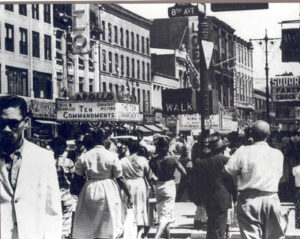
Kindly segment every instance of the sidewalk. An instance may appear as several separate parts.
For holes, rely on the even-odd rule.
[[[193,229],[193,225],[194,215],[196,207],[193,203],[187,202],[183,202],[179,203],[176,203],[175,210],[175,219],[176,219],[175,223],[171,224],[171,235],[173,239],[182,238],[201,239],[206,237],[206,231],[198,231]],[[286,239],[293,239],[300,238],[300,229],[295,229],[295,212],[296,211],[292,210],[289,215],[289,221]],[[240,239],[240,234],[238,228],[231,228],[230,233],[232,239]],[[282,203],[282,208],[283,214],[290,208],[294,208],[293,204],[289,203]],[[150,229],[149,238],[153,238],[156,231],[156,226]]]

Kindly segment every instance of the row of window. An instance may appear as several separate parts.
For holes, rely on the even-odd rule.
[[[143,89],[144,90],[140,90],[138,87],[137,89],[133,87],[132,92],[132,93],[136,98],[138,103],[140,103],[140,110],[143,112],[149,112],[149,103],[147,107],[146,103],[147,101],[150,102],[150,92],[148,89],[147,91]],[[106,82],[103,82],[102,85],[102,91],[104,92],[108,91],[111,92],[115,92],[113,93],[118,94],[121,92],[125,92],[125,86],[123,85],[120,86],[116,84],[113,86],[112,82],[108,84],[108,88]]]
[[[108,53],[108,68],[107,65],[107,54],[105,49],[103,49],[102,52],[102,70],[105,71],[119,75],[129,77],[140,80],[145,80],[150,81],[150,64],[148,63],[144,64],[146,63],[144,61],[136,60],[132,57],[131,62],[129,57],[126,57],[126,58],[122,55],[119,56],[116,52],[114,55],[114,72],[113,69],[113,54],[110,50]],[[126,75],[125,72],[125,59],[126,61]]]
[[[44,12],[43,17],[44,15],[44,22],[49,23],[51,23],[51,8],[50,4],[44,4],[44,9],[43,7]],[[38,20],[39,20],[40,17],[39,4],[32,4],[31,6],[32,18]],[[19,4],[19,14],[25,16],[27,16],[27,5],[25,4]],[[10,11],[14,11],[14,5],[12,4],[5,4],[5,10]]]
[[[252,52],[249,51],[244,48],[237,46],[236,51],[237,59],[239,63],[243,64],[248,67],[253,68],[253,65]]]
[[[237,83],[237,97],[239,101],[243,101],[245,102],[252,103],[253,91],[253,81],[248,81],[241,78],[238,78]]]
[[[14,52],[15,50],[15,39],[14,26],[10,24],[6,23],[5,24],[6,31],[5,42],[5,50],[8,51]],[[28,55],[28,30],[20,27],[19,30],[20,37],[19,46],[19,53],[24,55]],[[40,33],[38,32],[32,31],[32,56],[40,58]],[[47,61],[52,59],[51,50],[51,36],[44,34],[44,57]]]
[[[134,32],[129,32],[129,30],[123,31],[125,30],[121,27],[119,30],[117,24],[113,27],[111,23],[107,23],[107,34],[106,31],[106,22],[102,20],[102,24],[101,28],[102,30],[101,39],[106,42],[106,38],[107,36],[107,41],[111,43],[113,42],[118,45],[125,47],[134,51],[140,52],[144,54],[150,55],[150,43],[149,38],[145,38],[144,36],[140,36],[139,34],[135,34]],[[125,38],[125,43],[124,41]]]

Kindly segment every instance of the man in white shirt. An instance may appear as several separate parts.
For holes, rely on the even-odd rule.
[[[259,120],[254,123],[251,129],[251,133],[254,141],[253,145],[245,146],[241,146],[231,157],[225,166],[225,170],[232,175],[237,176],[239,195],[238,200],[237,213],[242,239],[251,239],[255,238],[274,239],[284,238],[284,231],[281,225],[282,221],[280,206],[280,202],[277,194],[279,181],[282,175],[283,169],[283,154],[279,150],[272,148],[267,144],[266,140],[270,132],[270,127],[267,122]]]

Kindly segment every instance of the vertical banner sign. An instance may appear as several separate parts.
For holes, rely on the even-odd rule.
[[[295,28],[297,29],[282,29],[282,40],[281,44],[282,56],[282,62],[300,62],[300,28]]]
[[[72,7],[72,35],[73,41],[72,39],[73,44],[72,49],[73,47],[73,53],[76,54],[85,54],[89,53],[90,47],[90,24],[89,13],[90,13],[88,4],[73,4]]]

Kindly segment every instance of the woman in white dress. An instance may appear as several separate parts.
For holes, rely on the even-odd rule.
[[[123,175],[128,185],[130,193],[132,196],[133,207],[134,217],[134,221],[137,226],[137,238],[141,238],[141,231],[144,227],[144,239],[148,233],[150,227],[149,226],[147,209],[148,205],[148,195],[147,184],[145,180],[148,180],[149,170],[149,166],[148,162],[146,158],[138,155],[140,148],[138,141],[132,141],[134,140],[128,142],[128,147],[130,155],[121,159],[121,162],[123,170]]]
[[[75,177],[81,178],[86,175],[86,181],[79,196],[77,207],[76,207],[73,230],[73,239],[114,239],[120,237],[123,232],[123,225],[125,217],[125,209],[122,203],[120,191],[118,186],[123,189],[128,198],[127,205],[128,207],[132,206],[130,193],[122,176],[122,167],[117,155],[107,150],[103,145],[104,136],[103,131],[97,131],[91,133],[94,140],[94,147],[93,147],[81,156],[75,165]],[[90,142],[91,137],[86,135],[85,139]]]

